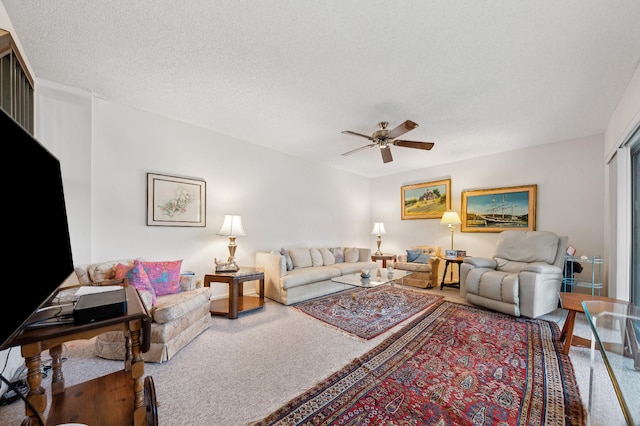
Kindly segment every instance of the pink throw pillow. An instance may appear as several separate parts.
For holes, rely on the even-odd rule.
[[[140,291],[146,291],[151,294],[152,306],[154,306],[156,302],[156,294],[154,288],[153,288],[145,271],[138,260],[135,260],[134,265],[127,265],[120,263],[116,266],[115,274],[115,278],[119,280],[122,279],[127,278],[130,284]]]
[[[180,284],[180,273],[182,260],[178,260],[174,261],[151,262],[143,261],[140,262],[157,296],[179,293],[181,289]]]

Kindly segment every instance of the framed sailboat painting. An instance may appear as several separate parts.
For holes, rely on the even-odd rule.
[[[537,185],[531,185],[462,191],[461,207],[461,232],[501,232],[505,230],[536,230],[536,211]]]

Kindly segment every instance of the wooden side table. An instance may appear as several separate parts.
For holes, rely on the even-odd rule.
[[[28,369],[27,380],[30,389],[27,398],[37,413],[25,404],[26,417],[21,425],[29,426],[39,424],[38,417],[42,418],[47,406],[47,396],[42,385],[41,362],[41,352],[48,350],[52,360],[51,404],[45,424],[52,425],[66,424],[72,422],[92,425],[101,424],[111,424],[140,426],[157,425],[157,404],[155,398],[155,386],[150,375],[144,378],[144,363],[141,354],[149,350],[150,336],[150,317],[135,287],[126,285],[127,299],[127,311],[121,315],[81,325],[68,324],[51,326],[40,328],[26,328],[12,340],[11,345],[20,345]],[[89,339],[108,331],[122,331],[127,337],[127,352],[130,356],[125,358],[124,369],[66,388],[62,368],[62,346],[64,342],[82,339]]]
[[[371,256],[371,260],[374,262],[378,261],[376,260],[381,260],[382,262],[382,267],[383,269],[387,267],[387,261],[391,261],[395,262],[396,260],[396,255],[392,254],[384,254],[384,253],[379,255],[373,254]]]
[[[440,258],[445,261],[445,268],[440,287],[440,291],[445,287],[460,288],[460,265],[464,262],[464,257],[450,258],[443,257],[445,258]],[[448,266],[452,263],[458,265],[458,281],[453,281],[446,283],[445,282]]]
[[[620,303],[627,304],[628,302],[601,296],[586,294],[567,292],[560,292],[559,296],[562,308],[568,311],[560,336],[560,340],[564,342],[562,351],[564,355],[568,354],[572,345],[578,347],[591,347],[591,340],[573,335],[573,330],[575,323],[576,312],[584,313],[582,301],[600,301],[614,303]],[[606,349],[612,344],[608,342],[601,342]]]
[[[216,282],[227,283],[229,287],[229,297],[224,299],[213,300],[210,305],[210,310],[211,314],[228,316],[229,319],[237,319],[239,312],[245,312],[258,309],[264,307],[264,273],[261,269],[246,267],[242,267],[236,272],[211,272],[204,275],[204,287],[210,287],[210,282]],[[259,279],[259,296],[245,296],[243,293],[243,283],[249,281],[254,281]]]

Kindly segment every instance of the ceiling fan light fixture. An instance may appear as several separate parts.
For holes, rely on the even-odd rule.
[[[393,161],[390,148],[391,145],[408,148],[412,148],[426,150],[430,150],[434,144],[433,142],[426,142],[399,140],[394,140],[405,133],[418,127],[418,124],[410,120],[407,120],[391,130],[387,130],[389,122],[378,122],[379,129],[373,132],[372,136],[368,136],[363,134],[351,131],[342,131],[343,134],[352,135],[365,138],[372,142],[369,144],[342,154],[342,156],[349,155],[360,150],[378,145],[382,155],[383,163],[387,163]]]

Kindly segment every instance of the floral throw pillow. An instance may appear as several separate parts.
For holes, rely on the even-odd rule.
[[[341,247],[336,247],[334,248],[330,248],[331,253],[333,254],[335,259],[335,263],[344,263],[345,260],[344,255],[344,249]]]
[[[180,272],[182,260],[178,260],[174,261],[161,261],[157,262],[139,261],[146,273],[153,289],[155,290],[156,296],[179,293],[181,289],[180,284]]]
[[[115,278],[119,280],[127,278],[130,285],[132,285],[140,291],[147,291],[151,296],[151,302],[153,307],[156,302],[156,294],[154,288],[153,288],[145,271],[140,264],[140,260],[135,260],[134,265],[128,265],[120,263],[116,265],[115,274]]]

